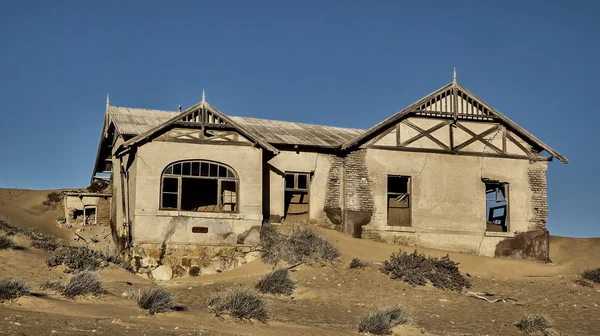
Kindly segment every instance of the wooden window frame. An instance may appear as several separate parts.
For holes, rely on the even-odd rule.
[[[284,191],[288,191],[303,192],[309,193],[310,189],[311,179],[311,173],[307,172],[285,172],[284,183]],[[306,188],[298,188],[298,176],[300,175],[305,175],[306,177]],[[286,184],[287,183],[286,179],[287,175],[293,175],[294,177],[294,187],[292,188],[288,188]]]
[[[409,220],[408,226],[397,226],[400,227],[413,227],[412,218],[412,188],[413,178],[407,175],[391,174],[386,174],[386,194],[385,198],[386,210],[386,226],[390,226],[389,221],[389,211],[390,213],[389,198],[391,196],[397,196],[406,195],[408,198]],[[389,190],[389,177],[404,178],[408,178],[407,187],[407,193],[403,193],[391,192]]]
[[[230,167],[224,164],[218,162],[203,160],[187,160],[170,163],[164,170],[161,175],[159,206],[159,210],[172,211],[183,211],[209,213],[239,213],[239,179],[237,173]],[[218,211],[204,211],[182,210],[181,207],[183,178],[198,179],[208,179],[217,180],[217,207]],[[223,205],[222,182],[235,182],[235,201],[234,206],[235,210],[231,211],[223,211]],[[177,194],[177,208],[169,208],[163,207],[163,194]],[[164,178],[177,179],[177,192],[164,192]],[[190,175],[183,175],[183,163],[190,163]],[[193,163],[199,163],[198,177],[193,175]],[[207,176],[202,176],[202,163],[208,164]],[[210,176],[211,165],[216,165],[216,176]],[[174,165],[181,165],[180,173],[174,175]],[[220,177],[221,167],[226,169],[226,176]],[[170,168],[172,173],[165,173]],[[232,204],[230,201],[224,204]],[[229,173],[234,176],[231,178]]]
[[[488,208],[488,202],[494,202],[499,203],[504,202],[506,206],[505,211],[505,220],[506,232],[510,232],[510,185],[508,182],[496,181],[497,180],[481,179],[484,184],[485,210],[485,216],[486,232],[494,232],[487,230],[487,224],[489,215]],[[495,188],[495,199],[487,199],[487,191],[486,184],[502,184],[504,187],[504,199],[499,201],[499,187]],[[496,208],[498,207],[490,207],[490,210]],[[493,225],[499,225],[498,223]]]

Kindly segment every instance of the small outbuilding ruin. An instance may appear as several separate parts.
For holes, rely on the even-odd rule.
[[[150,267],[166,263],[185,271],[197,266],[205,273],[228,269],[253,257],[262,223],[288,221],[324,224],[353,236],[488,256],[501,255],[548,259],[546,172],[548,164],[554,158],[566,164],[566,158],[486,103],[454,80],[367,130],[342,128],[226,115],[208,103],[203,94],[200,102],[184,111],[170,112],[107,105],[93,178],[111,180],[112,192],[110,223],[117,246],[138,260],[138,267]],[[533,231],[541,233],[525,237],[535,237],[536,253],[519,250],[519,244],[502,244],[498,253],[499,243]]]

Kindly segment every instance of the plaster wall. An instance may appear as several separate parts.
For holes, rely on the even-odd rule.
[[[268,196],[270,204],[269,209],[271,217],[284,217],[284,192],[285,182],[284,178],[286,172],[303,172],[312,173],[309,190],[310,197],[309,210],[309,216],[310,220],[318,221],[325,220],[324,208],[327,188],[328,176],[333,160],[333,155],[329,154],[309,152],[279,151],[281,152],[267,162],[269,178],[269,185],[270,191]]]
[[[500,240],[513,236],[515,232],[524,232],[530,229],[533,213],[532,191],[528,173],[532,168],[546,170],[547,162],[537,162],[531,163],[527,160],[396,151],[368,148],[365,159],[369,174],[369,182],[374,198],[374,211],[370,223],[365,227],[365,231],[378,231],[383,238],[400,237],[410,244],[456,251],[474,252],[483,255],[493,256],[495,247]],[[496,233],[486,232],[486,216],[485,185],[481,178],[488,178],[509,183],[509,233]],[[411,227],[395,227],[387,225],[387,174],[411,176]]]
[[[133,188],[131,209],[134,224],[132,228],[132,240],[134,244],[139,243],[200,244],[213,245],[244,243],[240,241],[240,234],[247,233],[251,228],[262,225],[262,154],[261,149],[250,146],[233,146],[153,141],[140,146],[135,155],[135,177],[131,179]],[[238,194],[238,213],[221,213],[159,210],[162,171],[171,163],[183,160],[196,160],[194,159],[219,162],[229,166],[235,171],[239,179]],[[208,227],[208,233],[192,233],[192,227]]]

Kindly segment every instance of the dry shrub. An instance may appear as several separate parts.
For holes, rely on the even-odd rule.
[[[110,183],[106,181],[102,180],[95,180],[86,188],[88,192],[93,193],[101,193],[103,192],[109,187]]]
[[[200,272],[201,270],[199,266],[191,266],[188,273],[191,276],[195,276],[193,277],[200,275]]]
[[[5,236],[1,235],[3,236],[0,236],[0,250],[11,249],[15,247],[16,246],[12,240],[9,237]]]
[[[449,259],[448,255],[440,259],[422,254],[418,254],[416,250],[411,254],[402,251],[392,254],[389,261],[385,261],[380,269],[384,273],[389,275],[391,279],[400,279],[412,285],[424,285],[429,281],[437,288],[448,290],[460,291],[464,288],[469,288],[471,283],[462,275],[458,269],[458,264]]]
[[[264,224],[261,231],[261,257],[264,262],[275,264],[282,260],[291,264],[298,263],[332,262],[338,259],[340,254],[336,247],[328,241],[316,234],[313,230],[308,227],[298,227],[294,228],[291,234],[287,236],[279,232],[270,224]]]
[[[73,275],[62,291],[63,295],[69,298],[73,298],[77,296],[90,294],[95,295],[99,295],[107,293],[102,286],[95,273],[91,271],[83,271]]]
[[[359,324],[358,326],[359,332],[363,333],[367,332],[373,334],[380,335],[392,333],[392,328],[398,325],[409,323],[411,320],[411,312],[408,308],[398,305],[379,309],[371,313],[360,318]]]
[[[22,296],[30,294],[30,286],[25,280],[14,277],[10,277],[12,278],[7,278],[0,281],[0,302],[8,300],[13,300],[17,299]]]
[[[56,280],[50,280],[40,286],[40,289],[47,290],[54,290],[60,292],[62,292],[65,288],[65,284],[64,280],[60,279]]]
[[[107,261],[105,257],[102,253],[90,249],[84,246],[79,247],[65,246],[61,246],[51,255],[46,260],[47,266],[54,267],[63,264],[71,271],[95,271],[103,267]]]
[[[208,308],[218,316],[225,314],[241,319],[254,319],[265,323],[268,319],[268,312],[265,301],[261,298],[259,294],[252,290],[248,289],[231,289],[223,292],[219,293],[211,298],[208,303]]]
[[[364,262],[358,258],[353,258],[349,266],[349,268],[354,269],[358,269],[365,268],[367,265],[368,264]]]
[[[265,293],[291,295],[295,287],[294,281],[290,278],[289,274],[289,270],[286,268],[281,268],[271,272],[264,277],[257,283],[256,288],[259,292]]]
[[[551,321],[547,316],[538,314],[528,314],[520,318],[521,319],[515,325],[522,331],[529,334],[532,333],[539,332],[545,335],[551,325]]]
[[[30,228],[24,231],[24,234],[31,239],[31,246],[37,249],[48,251],[55,251],[61,244],[57,241],[55,237],[42,233]]]
[[[47,195],[46,200],[45,200],[41,203],[46,206],[53,206],[61,202],[63,197],[61,192],[53,191],[48,194]]]
[[[158,313],[171,311],[175,308],[174,299],[174,295],[172,291],[164,287],[158,286],[147,286],[136,290],[130,291],[125,295],[130,299],[135,300],[140,308],[148,310],[151,315]]]
[[[7,236],[13,236],[17,234],[22,233],[22,230],[13,226],[9,223],[9,220],[1,216],[0,217],[0,231],[5,232],[3,233]]]
[[[599,267],[595,269],[587,269],[582,272],[581,277],[581,278],[585,280],[590,281],[596,284],[600,284],[600,267]]]

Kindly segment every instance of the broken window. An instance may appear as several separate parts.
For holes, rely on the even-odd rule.
[[[285,173],[285,199],[284,210],[286,221],[293,221],[300,222],[309,220],[309,193],[310,173]]]
[[[508,232],[508,183],[484,179],[486,199],[486,231],[497,232]]]
[[[388,215],[387,222],[389,226],[411,226],[411,213],[410,211],[411,199],[410,177],[395,175],[388,175],[387,182],[387,205]]]
[[[161,209],[206,212],[237,212],[238,180],[233,170],[226,166],[218,163],[203,161],[186,161],[172,164],[165,169],[162,178],[161,201]]]

